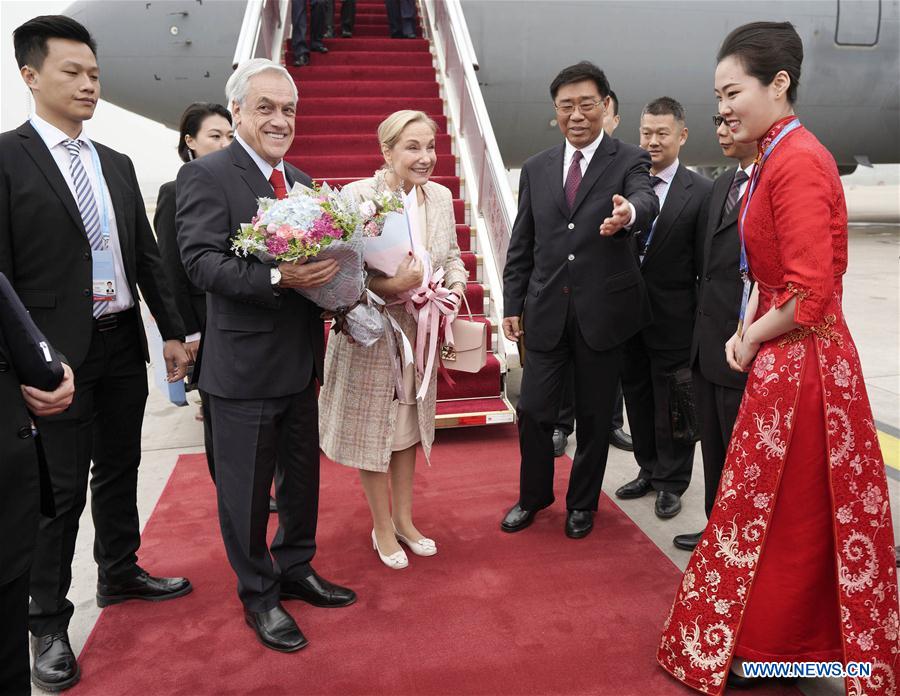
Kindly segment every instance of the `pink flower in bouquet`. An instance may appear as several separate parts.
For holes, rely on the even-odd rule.
[[[375,220],[371,220],[365,224],[364,229],[364,234],[369,237],[375,237],[379,236],[380,232],[379,226]]]
[[[283,240],[289,240],[295,237],[294,230],[290,226],[286,224],[281,224],[277,229],[275,233],[277,237]]]
[[[316,241],[320,241],[326,237],[340,239],[342,235],[341,230],[337,228],[331,216],[325,213],[316,220],[309,232],[309,236]]]
[[[269,253],[274,256],[285,253],[289,250],[289,245],[288,241],[277,236],[267,238],[266,243],[266,248]]]

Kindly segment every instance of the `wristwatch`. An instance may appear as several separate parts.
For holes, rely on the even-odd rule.
[[[278,286],[282,279],[282,275],[280,271],[277,267],[270,268],[270,284],[274,287]]]

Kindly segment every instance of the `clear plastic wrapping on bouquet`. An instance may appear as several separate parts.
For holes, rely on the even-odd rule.
[[[358,305],[365,292],[365,273],[363,265],[364,237],[361,230],[357,230],[348,241],[335,241],[322,250],[314,257],[309,259],[310,264],[333,258],[338,263],[339,269],[334,278],[326,285],[312,289],[297,289],[299,293],[325,310],[339,314],[347,332],[358,344],[367,347],[372,345],[384,335],[384,327],[379,311],[374,307],[364,303]]]

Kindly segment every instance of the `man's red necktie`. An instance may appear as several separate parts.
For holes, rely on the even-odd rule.
[[[277,169],[273,169],[272,173],[269,179],[269,181],[273,188],[276,198],[280,200],[287,196],[287,192],[285,178],[281,171]]]

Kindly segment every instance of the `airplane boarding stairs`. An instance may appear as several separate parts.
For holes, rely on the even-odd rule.
[[[438,123],[437,164],[431,179],[449,188],[453,194],[457,239],[469,277],[466,294],[474,318],[488,325],[489,352],[486,365],[479,373],[452,372],[453,388],[439,375],[436,427],[455,427],[513,422],[516,414],[505,395],[506,362],[498,347],[496,306],[485,278],[478,237],[470,222],[472,215],[457,153],[452,121],[439,79],[440,67],[433,54],[433,42],[426,38],[390,39],[384,0],[358,0],[353,38],[325,39],[328,54],[312,52],[308,66],[293,68],[289,40],[285,44],[284,60],[298,87],[300,96],[296,127],[296,137],[286,159],[317,180],[338,186],[370,175],[384,163],[375,132],[382,119],[394,111],[405,108],[425,111]],[[335,2],[335,32],[340,32],[339,2]]]

